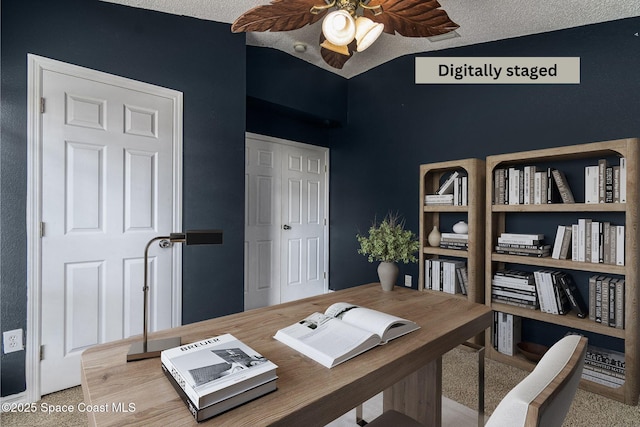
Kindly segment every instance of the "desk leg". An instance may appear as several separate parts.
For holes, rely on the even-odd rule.
[[[440,427],[442,420],[442,359],[438,358],[392,386],[383,392],[383,411],[394,409],[410,416],[427,427]]]

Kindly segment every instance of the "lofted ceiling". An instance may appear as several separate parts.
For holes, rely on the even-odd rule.
[[[439,50],[552,31],[631,17],[640,16],[640,0],[443,0],[439,0],[441,7],[459,27],[451,37],[444,37],[440,40],[406,37],[383,33],[377,41],[364,52],[357,53],[340,69],[333,68],[325,63],[320,54],[319,40],[321,31],[321,22],[292,31],[284,32],[263,32],[247,33],[246,38],[247,45],[278,49],[345,78],[350,78],[400,56],[409,54]],[[106,2],[231,24],[241,15],[253,7],[270,4],[270,0],[100,0]],[[298,52],[293,48],[298,42],[306,46],[305,52]],[[318,0],[320,6],[325,0]]]

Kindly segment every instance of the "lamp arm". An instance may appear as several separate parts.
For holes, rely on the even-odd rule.
[[[147,353],[148,333],[148,293],[149,289],[148,280],[148,253],[151,246],[155,241],[166,239],[170,239],[170,236],[159,236],[155,237],[148,242],[145,248],[144,255],[144,274],[143,297],[143,352]]]

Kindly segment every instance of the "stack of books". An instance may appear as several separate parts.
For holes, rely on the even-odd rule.
[[[468,234],[454,233],[446,233],[441,233],[441,238],[439,246],[441,248],[447,249],[462,250],[468,250]]]
[[[492,279],[491,296],[493,302],[502,303],[535,310],[539,307],[539,301],[533,273],[515,270],[498,270]]]
[[[624,329],[625,307],[625,279],[621,278],[617,278],[601,275],[594,275],[589,278],[589,318],[594,321],[601,324],[620,329]]]
[[[551,245],[544,243],[544,234],[532,234],[510,233],[502,233],[500,237],[498,237],[498,243],[495,248],[497,253],[502,254],[536,257],[547,257],[551,255]]]
[[[277,389],[276,365],[229,333],[220,336],[162,351],[161,356],[162,368],[166,376],[197,421],[202,421],[264,395]]]
[[[590,345],[588,345],[582,374],[582,378],[593,382],[605,385],[612,388],[618,388],[625,382],[625,358],[623,353],[612,350],[605,349]]]

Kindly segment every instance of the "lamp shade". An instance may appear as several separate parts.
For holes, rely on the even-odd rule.
[[[356,29],[355,38],[357,42],[357,51],[361,52],[363,51],[373,44],[384,30],[384,24],[380,23],[374,23],[371,19],[361,16],[356,19],[355,23]]]
[[[170,242],[181,242],[187,245],[218,244],[222,244],[223,240],[223,234],[222,230],[189,230],[184,233],[170,233]]]
[[[329,42],[338,46],[347,46],[352,40],[353,42],[356,32],[356,26],[353,18],[346,10],[337,10],[328,14],[323,20],[322,29],[324,35]]]

